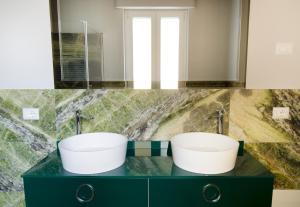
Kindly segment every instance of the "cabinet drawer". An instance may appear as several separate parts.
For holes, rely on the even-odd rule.
[[[26,207],[100,207],[148,207],[147,179],[126,179],[108,178],[102,179],[88,178],[84,178],[45,178],[41,179],[37,178],[28,178],[24,179],[26,203]]]
[[[150,207],[209,207],[213,206],[218,207],[271,207],[273,183],[273,179],[269,178],[263,179],[240,178],[224,179],[213,178],[197,179],[190,179],[151,179],[149,187],[150,191]]]

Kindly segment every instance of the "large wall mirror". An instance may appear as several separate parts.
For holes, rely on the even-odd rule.
[[[55,83],[56,88],[89,88],[112,87],[130,87],[138,89],[148,89],[152,88],[171,89],[196,86],[213,87],[228,87],[233,86],[244,87],[245,82],[249,9],[249,0],[50,0],[51,12]]]

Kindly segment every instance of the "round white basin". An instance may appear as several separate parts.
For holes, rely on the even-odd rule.
[[[239,147],[239,142],[232,139],[227,136],[223,135],[207,133],[184,133],[176,136],[171,139],[172,151],[174,163],[179,167],[187,171],[204,174],[217,174],[224,173],[230,171],[234,168],[236,160]]]
[[[128,141],[126,137],[122,135],[111,133],[92,133],[88,134],[82,134],[67,138],[61,141],[58,145],[62,161],[63,167],[66,171],[79,174],[93,174],[100,173],[112,170],[119,167],[124,163],[126,158],[127,144]]]

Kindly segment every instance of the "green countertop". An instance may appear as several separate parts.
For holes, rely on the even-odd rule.
[[[62,164],[60,157],[57,154],[57,152],[53,152],[47,157],[25,173],[23,175],[24,178],[33,177],[41,178],[42,177],[65,177],[63,178],[72,177],[91,177],[104,178],[111,177],[146,178],[152,177],[159,178],[174,178],[178,177],[183,178],[191,178],[200,177],[198,178],[215,177],[225,178],[230,177],[273,177],[269,170],[268,170],[261,164],[249,154],[246,151],[243,156],[239,156],[237,160],[235,168],[231,171],[227,173],[215,175],[207,175],[199,174],[188,172],[177,167],[173,162],[172,157],[127,157],[125,163],[120,167],[114,170],[107,172],[98,174],[88,175],[80,175],[71,173],[64,170]]]

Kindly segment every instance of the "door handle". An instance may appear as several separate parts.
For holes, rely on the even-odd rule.
[[[95,191],[93,186],[89,184],[83,184],[79,186],[76,191],[76,198],[79,203],[87,203],[91,202],[94,198],[95,194]]]
[[[208,184],[204,186],[202,192],[203,197],[206,202],[211,203],[215,203],[219,202],[219,199],[220,201],[222,194],[221,196],[221,191],[219,187],[217,185],[213,184]]]

